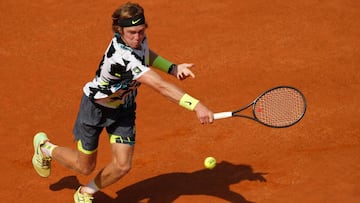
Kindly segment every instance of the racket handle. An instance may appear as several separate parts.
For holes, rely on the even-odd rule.
[[[214,113],[213,116],[214,114],[214,119],[220,119],[232,117],[232,112],[222,112],[218,113]]]

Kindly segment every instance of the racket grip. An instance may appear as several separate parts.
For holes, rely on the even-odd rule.
[[[214,114],[214,119],[220,119],[232,117],[232,112],[222,112],[218,113],[214,113],[213,116]]]

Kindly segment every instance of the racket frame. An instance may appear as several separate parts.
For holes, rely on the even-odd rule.
[[[230,112],[225,112],[215,113],[214,115],[214,119],[219,119],[233,117],[240,117],[250,119],[258,122],[266,126],[274,128],[282,128],[289,127],[297,123],[304,117],[306,110],[307,107],[305,97],[301,91],[300,91],[296,88],[289,86],[277,86],[266,91],[261,94],[252,102],[245,106],[244,106],[237,110]],[[276,126],[265,123],[260,120],[256,117],[255,109],[255,105],[258,100],[263,96],[269,92],[280,88],[289,88],[294,90],[299,93],[303,100],[304,104],[304,108],[302,113],[298,118],[297,120],[287,125],[280,126]],[[250,107],[251,105],[252,107],[252,111],[251,109],[252,116],[245,115],[241,114],[236,114]]]

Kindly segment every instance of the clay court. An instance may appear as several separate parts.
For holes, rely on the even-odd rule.
[[[338,202],[354,203],[360,201],[360,100],[360,0],[295,0],[291,1],[273,0],[232,0],[214,1],[210,0],[152,1],[138,0],[145,10],[149,26],[147,31],[150,47],[158,53],[176,63],[191,62],[197,64],[193,69],[197,78],[179,81],[164,74],[162,76],[198,98],[215,112],[234,110],[248,103],[265,90],[278,85],[289,85],[299,88],[306,96],[308,107],[304,119],[290,128],[276,129],[267,127],[250,120],[238,118],[219,120],[210,125],[201,125],[193,113],[167,100],[151,89],[143,85],[139,90],[137,118],[137,141],[132,171],[119,182],[103,190],[96,195],[95,203],[190,203],[217,203],[230,202],[285,203],[296,202],[303,203]],[[99,62],[112,36],[110,15],[123,1],[106,0],[102,1],[2,0],[0,4],[1,27],[0,32],[0,86],[2,95],[0,121],[1,202],[49,202],[56,203],[73,202],[73,194],[78,186],[91,180],[95,173],[88,177],[74,173],[55,162],[52,163],[52,175],[47,179],[38,177],[30,163],[33,153],[32,141],[34,134],[40,131],[46,132],[54,143],[75,148],[73,141],[72,130],[81,98],[83,85],[93,78]],[[107,135],[103,133],[100,143],[96,173],[110,160],[110,150]],[[213,171],[205,169],[202,162],[206,156],[214,156],[219,163]]]

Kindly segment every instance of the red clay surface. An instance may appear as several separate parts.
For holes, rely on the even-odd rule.
[[[231,110],[248,103],[264,90],[279,85],[290,85],[301,89],[307,98],[308,110],[303,120],[295,126],[284,129],[272,129],[246,119],[225,119],[208,126],[200,125],[194,114],[168,101],[144,85],[140,89],[137,128],[138,139],[132,171],[122,180],[99,193],[95,202],[208,203],[237,202],[283,203],[296,202],[316,203],[323,202],[359,202],[360,196],[360,116],[359,106],[360,78],[359,74],[360,54],[360,0],[335,0],[325,1],[303,0],[284,1],[280,0],[225,0],[221,1],[193,0],[172,1],[162,0],[142,1],[150,27],[147,32],[151,47],[163,56],[177,63],[193,61],[196,78],[181,82],[169,79],[201,100],[215,112]],[[81,176],[54,162],[52,175],[46,179],[38,177],[31,165],[33,135],[39,131],[45,131],[56,144],[75,147],[71,131],[77,112],[84,83],[92,79],[100,59],[112,36],[110,14],[123,2],[108,0],[101,1],[5,0],[0,2],[1,13],[0,74],[1,101],[0,128],[1,132],[0,157],[1,166],[0,202],[48,202],[57,203],[72,202],[72,196],[79,184],[86,184],[93,176]],[[105,133],[101,140],[96,173],[110,160],[109,145]],[[213,170],[204,170],[203,161],[206,156],[215,156],[220,164]]]

